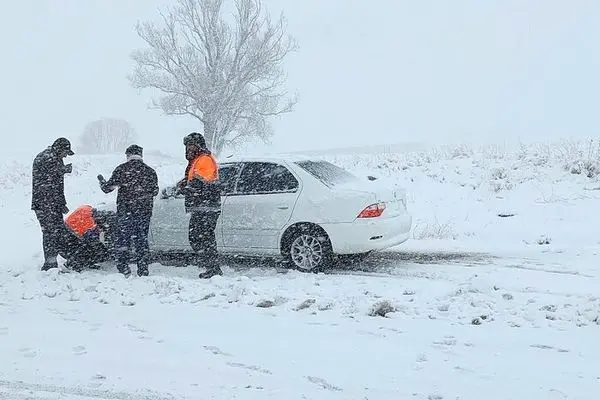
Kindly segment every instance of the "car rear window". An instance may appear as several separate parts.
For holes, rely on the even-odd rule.
[[[295,163],[300,167],[327,185],[331,186],[338,185],[358,180],[357,177],[344,169],[326,161],[301,161]]]

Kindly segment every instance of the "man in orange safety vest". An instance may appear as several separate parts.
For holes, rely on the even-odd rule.
[[[69,214],[65,219],[65,223],[71,234],[67,244],[69,255],[64,267],[80,272],[86,267],[92,267],[97,263],[102,262],[107,260],[109,255],[106,246],[102,243],[101,238],[102,231],[98,225],[94,216],[96,211],[91,205],[82,205]]]
[[[208,149],[203,135],[194,131],[183,139],[188,165],[185,172],[185,176],[178,185],[180,190],[185,196],[185,211],[190,214],[189,229],[189,239],[190,245],[197,255],[196,260],[197,266],[206,268],[206,272],[200,273],[199,277],[204,279],[223,274],[219,264],[215,232],[218,219],[221,213],[221,192],[218,180],[218,164],[214,156]]]

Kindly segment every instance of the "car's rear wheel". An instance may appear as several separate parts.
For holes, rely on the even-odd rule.
[[[311,225],[301,225],[294,228],[286,234],[282,244],[285,265],[303,272],[321,272],[331,265],[332,257],[332,249],[330,241],[327,235],[322,229],[317,226]]]

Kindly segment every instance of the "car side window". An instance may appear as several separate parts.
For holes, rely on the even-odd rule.
[[[250,162],[244,164],[237,186],[236,193],[243,194],[254,194],[273,193],[294,191],[298,188],[299,184],[297,180],[291,172],[284,166],[279,164],[266,162]]]
[[[221,189],[221,196],[225,195],[230,194],[234,192],[236,180],[241,166],[238,164],[229,164],[225,165],[221,165],[219,168],[219,182]]]

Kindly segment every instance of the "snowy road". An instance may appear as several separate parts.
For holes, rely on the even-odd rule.
[[[600,382],[600,352],[596,347],[600,309],[597,255],[566,252],[516,256],[494,256],[470,253],[413,252],[383,254],[362,263],[327,274],[311,275],[240,263],[225,269],[225,276],[206,281],[195,279],[197,269],[152,265],[152,277],[124,279],[111,270],[89,271],[83,274],[40,273],[27,266],[3,268],[0,291],[0,398],[13,399],[267,399],[482,399],[592,399]]]

